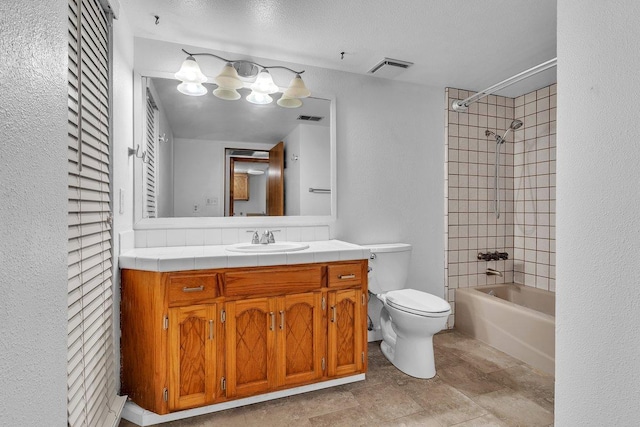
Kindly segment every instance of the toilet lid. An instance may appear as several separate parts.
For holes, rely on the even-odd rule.
[[[403,289],[387,292],[385,295],[387,303],[391,306],[400,310],[419,315],[434,317],[438,317],[448,315],[451,309],[450,304],[441,298],[428,293],[412,289]]]

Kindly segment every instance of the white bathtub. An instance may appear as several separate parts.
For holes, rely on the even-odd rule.
[[[519,359],[536,368],[553,375],[555,370],[555,293],[515,284],[500,284],[461,289],[456,289],[455,298],[455,328],[508,354]]]

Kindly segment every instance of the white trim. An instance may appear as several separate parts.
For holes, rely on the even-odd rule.
[[[192,409],[172,413],[164,415],[159,415],[155,413],[144,409],[132,402],[127,402],[122,413],[122,418],[140,426],[148,426],[197,416],[221,411],[280,398],[328,388],[345,384],[361,381],[365,380],[365,374],[359,374],[351,376],[335,379],[299,387],[268,393]]]

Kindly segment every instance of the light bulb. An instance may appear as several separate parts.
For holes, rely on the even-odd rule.
[[[291,98],[283,94],[279,100],[277,101],[277,105],[284,108],[297,108],[301,106],[302,106],[302,101],[299,99],[295,98]]]
[[[213,91],[213,95],[221,99],[226,100],[236,100],[241,98],[241,95],[234,89],[229,89],[221,87],[219,87]]]
[[[289,87],[284,91],[284,95],[289,98],[304,98],[310,96],[311,93],[305,85],[299,73],[294,78],[290,83]]]
[[[273,98],[267,94],[261,93],[254,91],[253,91],[247,96],[246,100],[251,103],[261,105],[268,104],[272,102]]]
[[[201,71],[198,65],[193,56],[189,56],[183,63],[179,71],[175,74],[175,78],[185,83],[202,83],[207,81],[206,77]]]
[[[272,94],[278,92],[279,88],[275,84],[268,70],[264,69],[258,74],[255,82],[251,85],[251,89],[256,92],[264,94]]]
[[[238,74],[236,70],[230,62],[227,62],[219,75],[215,77],[214,82],[220,87],[226,89],[239,89],[243,87],[243,83],[239,78]]]
[[[178,91],[186,95],[191,96],[201,96],[207,94],[207,89],[200,83],[193,83],[183,82],[177,86]]]

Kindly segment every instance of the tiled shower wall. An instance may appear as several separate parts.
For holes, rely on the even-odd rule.
[[[515,191],[514,238],[514,282],[555,292],[555,233],[556,189],[556,109],[557,85],[555,84],[515,98],[515,118],[522,120],[524,124],[515,137],[514,166]]]
[[[466,112],[454,112],[451,107],[452,101],[466,98],[475,92],[446,88],[445,125],[445,292],[453,308],[448,327],[453,327],[455,312],[455,289],[497,283],[515,282],[555,291],[555,102],[556,84],[517,98],[512,98],[490,95],[471,105]],[[506,143],[500,147],[500,217],[495,216],[494,199],[495,137],[484,135],[487,129],[502,136],[515,117],[525,122],[518,131],[509,133]],[[478,252],[509,252],[509,261],[478,261]],[[503,277],[486,275],[487,267],[503,272]]]

